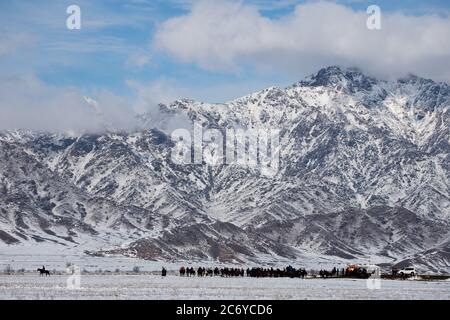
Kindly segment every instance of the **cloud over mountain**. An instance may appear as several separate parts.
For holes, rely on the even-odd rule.
[[[382,30],[368,30],[365,23],[369,16],[364,12],[331,2],[317,2],[298,5],[292,13],[273,19],[261,14],[257,7],[239,2],[211,1],[201,1],[195,3],[187,14],[169,19],[161,24],[154,37],[156,47],[167,52],[184,63],[194,63],[207,70],[234,71],[245,65],[250,65],[260,69],[277,69],[281,72],[311,72],[321,66],[329,64],[355,65],[378,76],[400,76],[412,70],[423,75],[439,80],[450,81],[450,19],[436,16],[408,16],[398,13],[382,13]]]
[[[0,79],[0,130],[6,130],[19,129],[68,132],[69,131],[98,131],[106,123],[110,124],[119,129],[128,129],[134,121],[134,115],[128,106],[129,102],[124,98],[105,90],[100,90],[96,95],[97,108],[95,110],[84,97],[82,91],[74,87],[64,87],[54,86],[44,83],[33,75],[28,75],[19,77],[11,77]]]

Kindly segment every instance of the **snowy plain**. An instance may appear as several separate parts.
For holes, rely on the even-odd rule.
[[[344,279],[304,279],[266,278],[262,279],[246,278],[223,278],[219,277],[207,278],[185,278],[177,276],[177,270],[181,265],[197,267],[201,265],[206,267],[221,266],[215,262],[189,263],[148,261],[125,257],[95,257],[83,255],[75,250],[57,250],[53,247],[23,247],[19,251],[4,247],[0,250],[0,300],[8,299],[55,300],[63,299],[102,300],[186,299],[215,300],[225,299],[236,300],[256,300],[273,299],[277,300],[296,299],[376,299],[450,299],[450,281],[404,281],[382,280],[380,289],[369,289],[366,280]],[[66,269],[68,264],[76,266],[81,272],[80,289],[68,289]],[[54,274],[49,277],[40,277],[35,270],[43,265]],[[326,263],[315,261],[314,265],[304,267],[319,269],[332,267],[332,262]],[[159,274],[163,266],[169,270],[169,276],[163,279]],[[2,273],[8,266],[16,272],[10,275]],[[135,267],[139,268],[139,274],[131,273]],[[275,267],[286,267],[283,263]],[[345,267],[344,263],[336,267]],[[25,273],[17,272],[24,269]],[[236,265],[232,267],[247,267]]]
[[[356,300],[361,299],[387,300],[394,299],[415,299],[450,300],[450,281],[403,281],[381,280],[380,289],[368,289],[366,280],[344,279],[307,279],[267,278],[262,279],[246,278],[223,278],[219,277],[203,278],[190,278],[171,275],[165,278],[155,275],[81,275],[80,287],[76,289],[69,289],[66,284],[68,276],[64,275],[57,275],[49,277],[43,277],[33,274],[18,275],[0,275],[0,299],[65,300],[65,299],[76,300],[80,299],[85,300],[144,300],[149,299],[160,300],[175,299],[190,300],[194,299],[205,300],[219,300],[223,299],[238,300],[260,300],[273,299],[277,300],[308,299]]]

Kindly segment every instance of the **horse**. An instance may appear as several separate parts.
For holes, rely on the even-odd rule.
[[[45,268],[38,268],[37,271],[40,272],[40,276],[45,276],[43,275],[47,276],[50,276],[50,272],[49,271],[44,269]]]
[[[195,272],[196,273],[193,267],[189,267],[185,269],[185,273],[187,277],[195,276]],[[180,269],[180,275],[182,275],[183,277],[182,270],[183,269]],[[184,268],[183,266],[182,268]]]
[[[199,267],[197,271],[197,276],[199,277],[203,277],[205,273],[205,269],[201,267]]]

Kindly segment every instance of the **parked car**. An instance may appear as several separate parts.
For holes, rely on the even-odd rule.
[[[417,273],[415,268],[413,267],[407,267],[398,271],[398,274],[403,277],[407,277],[409,276],[414,277]]]

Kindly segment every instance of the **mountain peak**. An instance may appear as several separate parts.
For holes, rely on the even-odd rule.
[[[405,84],[409,83],[410,84],[414,84],[418,85],[423,84],[435,84],[435,82],[433,80],[424,78],[411,73],[409,73],[409,74],[399,79],[398,78],[398,83]]]
[[[330,67],[323,68],[316,73],[308,77],[303,81],[300,82],[301,85],[311,86],[316,87],[321,86],[336,87],[341,89],[345,89],[350,92],[360,91],[364,90],[365,91],[371,90],[372,86],[377,83],[377,80],[364,74],[360,69],[354,67],[348,68],[342,68],[338,66],[328,66]]]
[[[345,72],[340,67],[336,66],[329,66],[331,67],[322,68],[316,73],[306,78],[305,82],[312,86],[326,86],[331,84],[335,84],[345,79]]]

